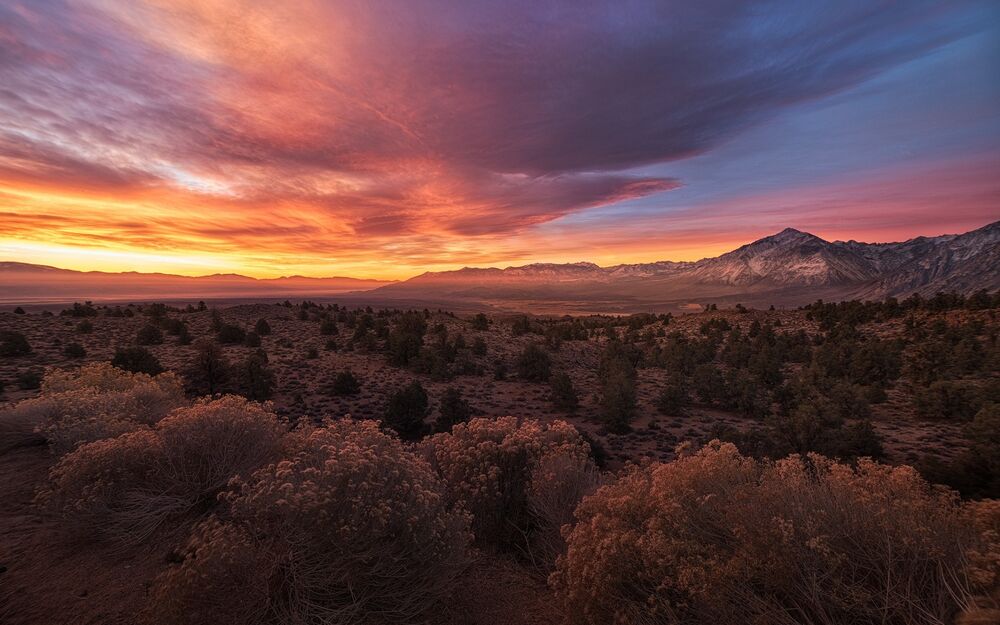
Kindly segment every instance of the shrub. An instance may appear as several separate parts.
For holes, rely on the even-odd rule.
[[[550,456],[563,455],[585,461],[590,448],[573,427],[560,420],[545,426],[534,420],[521,420],[513,416],[495,419],[476,418],[465,424],[456,425],[451,432],[434,435],[423,442],[420,448],[447,484],[450,502],[473,514],[473,528],[478,543],[529,552],[533,535],[538,528],[538,521],[529,507],[528,494],[533,473],[543,459]]]
[[[197,340],[194,345],[195,355],[185,372],[189,384],[196,393],[202,394],[206,393],[210,395],[219,392],[225,382],[229,379],[230,371],[230,364],[225,358],[221,347],[211,339],[203,338]]]
[[[25,310],[21,307],[19,306],[14,309],[14,314],[17,314],[22,315],[26,314]]]
[[[40,397],[21,402],[13,409],[21,413],[34,415],[37,430],[42,433],[55,453],[63,454],[83,443],[111,437],[151,425],[185,402],[181,381],[172,372],[154,376],[126,372],[104,363],[94,363],[73,371],[51,371],[45,379]]]
[[[978,540],[973,541],[967,555],[969,562],[969,577],[974,589],[981,594],[991,598],[995,603],[1000,597],[1000,500],[985,500],[966,503],[964,512],[969,523],[976,533]],[[968,623],[981,622],[969,618]]]
[[[338,421],[296,436],[298,450],[293,457],[258,470],[251,479],[235,480],[232,493],[226,496],[230,509],[226,523],[213,519],[202,523],[187,545],[184,562],[159,576],[153,594],[157,623],[210,624],[221,622],[260,623],[408,623],[425,621],[430,610],[449,596],[468,561],[467,518],[447,510],[439,481],[425,461],[405,449],[398,439],[381,433],[376,422]]]
[[[349,367],[337,373],[332,384],[331,390],[334,395],[339,396],[346,396],[357,395],[361,389],[361,382]]]
[[[487,355],[488,351],[487,345],[485,341],[482,337],[477,336],[473,341],[472,345],[471,350],[473,354],[479,356],[483,356]]]
[[[408,385],[395,391],[389,398],[384,417],[385,424],[394,430],[404,439],[416,439],[423,435],[427,429],[424,422],[429,410],[427,393],[418,381],[413,381]]]
[[[80,358],[85,357],[87,352],[83,346],[78,343],[69,343],[64,347],[63,352],[64,356],[71,358]]]
[[[938,381],[931,383],[927,388],[918,388],[914,395],[914,406],[918,415],[927,419],[968,421],[974,416],[982,405],[978,389],[966,383],[951,381]]]
[[[42,377],[42,373],[34,369],[21,372],[15,377],[15,381],[19,389],[24,390],[34,390],[40,388]]]
[[[667,380],[656,401],[656,405],[659,412],[665,415],[674,416],[683,415],[690,404],[690,398],[688,392],[688,386],[685,378],[681,375],[671,375]]]
[[[255,404],[235,395],[214,400],[202,400],[190,407],[177,409],[153,427],[82,445],[62,458],[51,471],[48,486],[40,492],[38,501],[44,508],[69,522],[74,531],[97,535],[120,545],[139,544],[173,521],[201,517],[214,507],[218,495],[234,477],[250,475],[255,469],[277,458],[281,451],[285,429],[268,405]]]
[[[93,332],[94,327],[92,323],[88,320],[83,320],[76,325],[76,331],[81,334],[89,334]]]
[[[244,346],[256,348],[261,346],[261,342],[260,335],[252,331],[245,334]]]
[[[423,337],[426,332],[426,321],[423,315],[413,312],[402,314],[396,324],[390,332],[386,344],[389,362],[397,366],[407,366],[419,356],[423,342]]]
[[[217,330],[217,338],[220,344],[240,344],[245,342],[246,338],[246,332],[242,327],[231,324],[224,324]]]
[[[435,432],[449,432],[455,424],[467,422],[471,416],[472,410],[468,402],[462,397],[459,389],[454,387],[448,387],[444,392],[441,399],[439,409],[439,415],[435,422]]]
[[[565,372],[558,372],[549,379],[550,385],[552,401],[557,410],[570,414],[574,414],[579,406],[579,401],[571,379]]]
[[[636,384],[634,373],[630,376],[626,369],[613,369],[602,380],[600,404],[601,416],[609,431],[616,432],[623,432],[628,431],[630,423],[635,414],[637,405]]]
[[[862,459],[855,468],[815,456],[793,456],[777,462],[760,462],[741,456],[733,445],[714,442],[700,451],[667,464],[656,464],[632,471],[582,502],[576,512],[578,523],[567,536],[568,550],[551,579],[571,620],[580,623],[850,623],[925,624],[949,622],[968,597],[964,548],[974,541],[954,496],[930,487],[909,467],[893,468]]]
[[[335,321],[329,318],[326,318],[321,322],[320,327],[320,334],[325,336],[329,336],[336,335],[338,331],[337,325]]]
[[[153,325],[147,324],[138,330],[136,337],[136,343],[139,345],[158,345],[163,343],[163,335],[160,329]]]
[[[272,330],[270,325],[266,319],[262,318],[256,322],[255,326],[255,330],[256,334],[260,336],[266,336],[270,335]]]
[[[112,366],[128,372],[137,373],[141,373],[149,375],[157,375],[165,371],[157,358],[148,350],[142,347],[129,347],[117,349],[111,361]]]
[[[959,491],[964,497],[987,498],[1000,498],[1000,404],[988,403],[981,408],[973,419],[966,427],[966,434],[970,445],[947,462],[932,458],[924,458],[920,467],[923,474],[930,480],[947,485]]]
[[[36,400],[25,400],[14,406],[0,411],[0,454],[15,448],[45,444],[46,439],[38,429],[43,419],[38,411],[31,409],[31,402]]]
[[[478,331],[484,331],[488,330],[490,322],[488,317],[483,313],[477,313],[471,321],[472,328]]]
[[[24,334],[14,331],[4,330],[0,332],[0,356],[7,357],[14,357],[27,355],[31,353],[32,349]]]
[[[268,357],[261,349],[256,352],[249,355],[235,366],[234,375],[236,386],[240,394],[251,400],[262,401],[268,399],[272,396],[275,383],[275,376],[273,372],[268,366]]]
[[[550,376],[551,364],[551,360],[548,353],[540,345],[532,343],[526,347],[517,359],[516,366],[518,376],[526,381],[537,382],[543,382],[548,380]]]
[[[527,494],[528,508],[534,524],[529,553],[534,564],[550,567],[565,550],[565,543],[560,529],[574,522],[574,511],[583,498],[593,493],[606,481],[591,459],[577,454],[556,453],[546,455],[539,460],[532,472]]]

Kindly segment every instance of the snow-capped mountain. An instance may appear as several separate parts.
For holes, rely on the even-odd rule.
[[[979,289],[1000,290],[1000,221],[965,234],[922,237],[898,243],[829,242],[814,235],[789,228],[722,255],[693,262],[668,261],[600,267],[592,263],[536,264],[500,269],[465,268],[457,271],[428,273],[371,291],[374,297],[429,296],[440,298],[607,301],[617,300],[629,304],[657,304],[686,301],[722,301],[767,302],[787,305],[805,303],[814,299],[879,298],[920,293],[928,296],[938,291],[970,292]]]

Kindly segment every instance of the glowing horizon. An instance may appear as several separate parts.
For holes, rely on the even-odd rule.
[[[537,262],[594,262],[600,265],[705,258],[792,226],[824,238],[884,242],[972,230],[1000,217],[1000,84],[995,71],[1000,52],[1000,8],[987,2],[925,3],[874,7],[862,2],[823,9],[779,2],[768,10],[732,3],[711,9],[654,2],[441,3],[435,0],[261,3],[253,0],[37,0],[0,6],[0,259],[82,270],[159,272],[186,275],[236,273],[261,278],[295,275],[393,279],[466,266],[500,267]]]

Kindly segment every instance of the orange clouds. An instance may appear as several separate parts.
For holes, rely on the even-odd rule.
[[[531,260],[638,260],[710,252],[737,236],[733,228],[685,226],[679,233],[669,212],[624,214],[618,223],[586,226],[595,209],[656,201],[665,207],[682,180],[638,168],[701,154],[788,105],[828,95],[949,38],[949,31],[923,33],[931,18],[914,8],[853,8],[834,15],[803,13],[793,35],[734,7],[668,6],[658,2],[488,2],[305,0],[278,2],[251,0],[12,0],[0,9],[0,252],[34,262],[84,249],[73,266],[147,270],[234,271],[260,276],[346,274],[392,279],[459,265],[498,265]],[[912,32],[885,39],[903,21]]]

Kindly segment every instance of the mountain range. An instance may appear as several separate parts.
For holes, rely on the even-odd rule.
[[[601,267],[592,263],[536,264],[500,269],[465,268],[453,271],[427,273],[373,290],[371,297],[427,297],[494,302],[548,303],[604,310],[666,309],[706,303],[791,306],[807,303],[818,298],[832,300],[901,297],[916,293],[929,296],[939,291],[971,292],[979,289],[1000,290],[1000,221],[964,234],[921,237],[898,243],[829,242],[814,235],[789,228],[722,255],[693,262],[659,262]]]
[[[1000,220],[964,234],[921,237],[898,243],[829,242],[814,235],[789,228],[717,257],[690,262],[664,261],[603,267],[587,262],[559,264],[540,263],[504,268],[465,268],[453,271],[429,272],[398,282],[336,278],[287,277],[272,279],[256,279],[233,274],[190,277],[161,274],[82,272],[14,262],[0,263],[0,303],[63,301],[78,299],[114,300],[281,297],[346,298],[355,301],[453,304],[465,308],[483,307],[566,312],[621,312],[680,309],[706,303],[793,306],[816,300],[875,299],[950,291],[968,293],[979,289],[1000,290]]]

